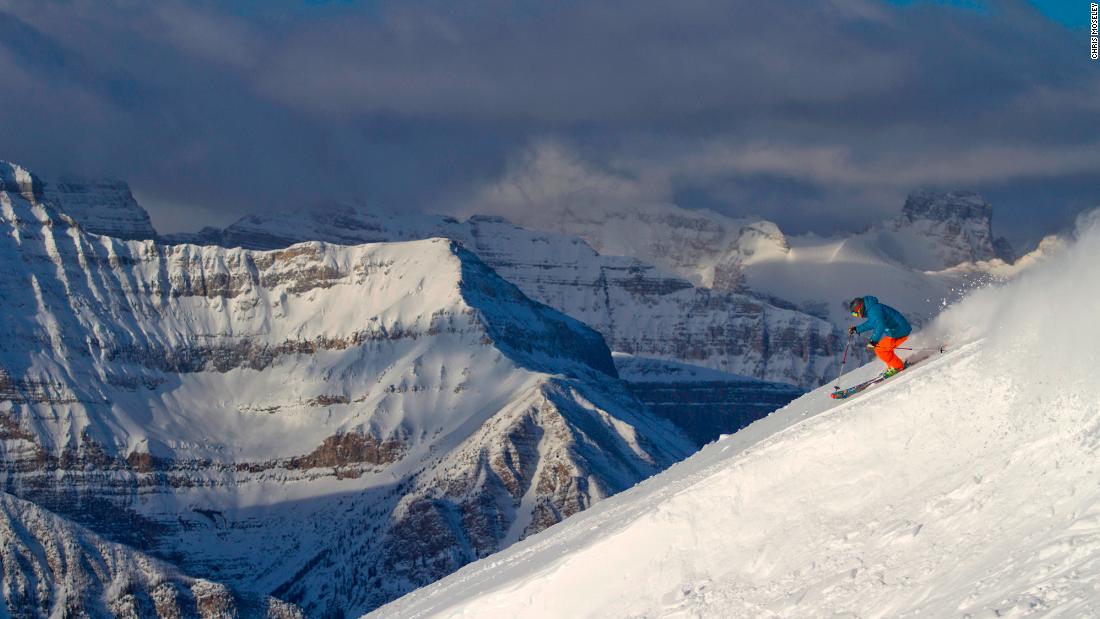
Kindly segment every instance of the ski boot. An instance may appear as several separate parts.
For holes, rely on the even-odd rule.
[[[908,368],[909,366],[908,362],[905,362],[902,368],[899,369],[895,368],[889,368],[882,374],[883,378],[889,378],[904,370]]]

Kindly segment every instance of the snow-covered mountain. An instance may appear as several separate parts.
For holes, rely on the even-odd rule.
[[[36,178],[9,163],[0,167],[0,329],[0,474],[5,491],[71,519],[113,542],[131,545],[248,597],[271,595],[298,603],[312,618],[361,613],[572,515],[687,456],[695,446],[670,424],[652,415],[618,379],[610,352],[597,331],[527,297],[455,241],[443,239],[346,247],[312,241],[269,252],[123,240],[88,233],[47,202]]]
[[[849,321],[842,300],[870,293],[906,312],[917,324],[926,322],[966,291],[987,280],[1016,273],[1009,263],[1016,257],[1006,240],[993,237],[991,206],[975,192],[958,191],[945,193],[917,192],[908,198],[899,217],[870,226],[866,231],[829,238],[785,235],[773,222],[752,218],[731,218],[712,211],[664,205],[642,205],[628,209],[600,208],[568,209],[549,215],[532,208],[519,219],[518,224],[580,236],[602,254],[630,256],[668,269],[706,288],[744,291],[761,298],[786,301],[802,311],[831,320],[839,329]]]
[[[171,566],[128,547],[111,542],[31,503],[0,492],[0,610],[6,617],[37,618],[55,617],[128,618],[132,619],[197,617],[203,619],[225,619],[231,617],[266,617],[270,619],[295,619],[305,617],[297,607],[271,598],[242,603],[223,585],[206,580],[187,577]]]
[[[684,462],[593,509],[378,610],[375,616],[388,618],[679,617],[1092,617],[1100,614],[1100,495],[1096,465],[1100,452],[1100,389],[1094,375],[1100,359],[1100,294],[1082,283],[1100,279],[1100,216],[1085,219],[1078,243],[1004,287],[981,289],[941,315],[916,341],[927,343],[950,337],[959,344],[944,354],[935,354],[884,384],[849,400],[833,401],[824,386],[733,436],[712,444]],[[879,369],[875,363],[845,376],[846,385],[867,377]]]
[[[532,232],[497,217],[474,216],[465,221],[443,216],[419,214],[383,214],[348,205],[333,205],[296,211],[251,215],[222,230],[208,229],[196,234],[168,235],[166,241],[264,249],[280,248],[309,239],[345,244],[443,237],[457,240],[530,297],[582,321],[602,333],[613,351],[693,364],[768,381],[792,383],[808,388],[821,384],[831,370],[841,341],[837,330],[825,321],[779,301],[773,302],[734,291],[701,288],[678,276],[636,259],[601,255],[577,237],[547,232]]]

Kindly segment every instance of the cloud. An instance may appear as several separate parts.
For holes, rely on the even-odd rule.
[[[160,0],[146,18],[140,21],[142,35],[164,39],[183,53],[217,64],[245,71],[255,66],[262,56],[264,43],[261,36],[246,22],[238,18],[205,10],[197,10],[180,2]]]
[[[652,175],[641,177],[631,176],[621,171],[602,169],[592,162],[586,162],[567,146],[553,139],[541,139],[512,161],[501,177],[478,188],[465,202],[461,209],[465,214],[488,213],[510,215],[528,222],[550,223],[565,212],[576,209],[627,208],[637,205],[669,202],[673,194],[666,178]]]
[[[1053,176],[1061,178],[1090,174],[1100,168],[1100,141],[1079,146],[1030,147],[981,147],[949,152],[934,161],[906,151],[860,161],[846,145],[820,146],[715,139],[687,145],[664,139],[658,147],[626,149],[606,165],[586,159],[567,143],[542,138],[512,160],[504,174],[473,191],[461,210],[465,213],[491,213],[504,215],[525,223],[551,225],[566,213],[605,208],[617,210],[651,204],[676,203],[685,188],[709,187],[713,197],[708,207],[734,214],[767,216],[796,231],[817,230],[827,232],[855,226],[900,210],[903,197],[915,188],[1023,184]],[[1049,204],[1034,204],[1038,216]]]
[[[752,110],[762,105],[837,101],[856,93],[879,93],[895,85],[905,59],[864,46],[858,39],[837,45],[836,30],[847,24],[871,24],[891,30],[898,27],[875,2],[853,0],[808,4],[796,12],[769,3],[731,3],[712,0],[684,0],[671,9],[666,3],[643,0],[626,5],[610,2],[570,3],[551,9],[533,6],[523,11],[515,3],[481,2],[460,11],[443,12],[434,5],[397,5],[377,17],[326,19],[308,25],[284,39],[258,77],[264,92],[302,110],[341,117],[352,114],[401,112],[429,117],[540,123],[549,126],[583,122],[619,124],[665,123],[677,115],[727,114],[732,109]],[[818,71],[820,49],[829,46],[830,72]]]
[[[989,3],[981,11],[933,2],[889,3],[876,0],[820,0],[792,5],[724,0],[535,3],[498,0],[460,4],[437,2],[305,3],[277,0],[259,3],[0,0],[0,118],[6,119],[2,157],[19,160],[46,175],[68,171],[128,178],[151,207],[156,223],[176,227],[215,211],[229,216],[254,209],[315,203],[334,196],[358,195],[379,206],[453,211],[543,209],[569,204],[668,202],[719,209],[732,214],[759,212],[790,226],[849,226],[896,211],[905,193],[919,187],[969,187],[997,196],[1000,223],[1019,238],[1037,238],[1099,200],[1100,71],[1074,33],[1020,0]]]
[[[846,144],[809,146],[789,143],[755,142],[741,143],[718,139],[659,158],[621,158],[616,161],[620,166],[644,170],[646,174],[701,182],[708,178],[732,175],[768,176],[837,187],[887,187],[900,189],[938,184],[984,184],[1017,179],[1080,174],[1100,169],[1100,141],[1076,145],[992,146],[978,145],[945,152],[936,158],[903,149],[860,160]]]

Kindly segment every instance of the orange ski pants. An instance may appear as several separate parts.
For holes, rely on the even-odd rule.
[[[906,341],[908,336],[897,338],[883,337],[875,347],[875,352],[878,358],[884,362],[889,368],[900,369],[904,368],[904,362],[895,354],[894,349]]]

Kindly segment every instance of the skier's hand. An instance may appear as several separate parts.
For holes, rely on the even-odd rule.
[[[878,344],[878,343],[874,341],[869,341],[866,348],[873,349],[877,348]]]
[[[856,334],[856,327],[854,326],[849,326],[848,329],[848,335],[851,336]]]

